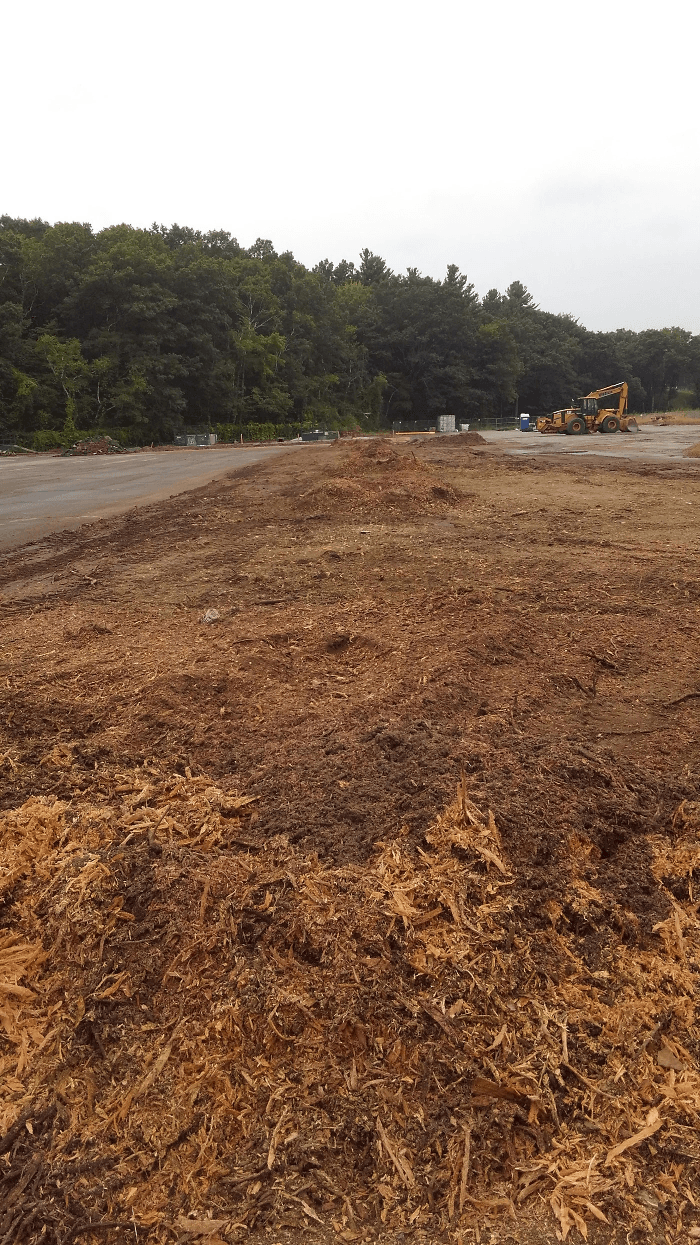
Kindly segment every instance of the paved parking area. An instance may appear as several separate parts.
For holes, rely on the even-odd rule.
[[[684,459],[684,450],[700,441],[700,419],[697,427],[681,426],[658,427],[641,425],[638,433],[608,435],[596,433],[585,436],[569,436],[565,434],[544,435],[534,431],[523,433],[518,431],[500,432],[485,431],[480,434],[491,444],[497,445],[507,453],[520,455],[555,454],[582,456],[603,456],[607,458],[620,458],[632,461],[667,462],[684,462],[690,465],[695,461],[700,465],[700,460]]]
[[[82,524],[205,485],[217,477],[279,454],[299,450],[296,446],[244,447],[227,449],[199,449],[103,456],[65,457],[47,455],[0,458],[0,549],[10,549],[60,530],[77,528]]]

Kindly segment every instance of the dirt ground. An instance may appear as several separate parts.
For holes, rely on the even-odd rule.
[[[0,803],[3,832],[0,925],[2,1108],[0,1238],[9,1241],[259,1241],[334,1240],[547,1242],[582,1233],[592,1241],[688,1241],[700,1236],[698,962],[699,775],[700,481],[693,467],[508,457],[469,436],[394,446],[389,440],[323,447],[256,465],[202,489],[24,547],[0,557]]]

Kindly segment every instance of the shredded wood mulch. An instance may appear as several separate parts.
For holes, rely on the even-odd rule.
[[[651,1232],[650,1205],[671,1228],[699,1223],[695,1203],[700,1081],[696,1069],[695,974],[700,946],[696,901],[668,893],[670,916],[658,925],[650,951],[611,941],[606,970],[589,971],[570,923],[590,920],[601,899],[589,850],[573,843],[567,881],[571,920],[553,903],[548,930],[533,935],[513,911],[514,870],[492,813],[472,802],[466,782],[426,834],[424,849],[409,851],[405,831],[386,838],[365,864],[328,869],[280,835],[263,845],[251,836],[252,797],[225,794],[205,777],[164,776],[151,768],[115,777],[109,799],[85,796],[71,802],[35,797],[2,818],[3,893],[13,893],[19,922],[0,944],[1,1020],[9,1047],[3,1065],[3,1230],[8,1241],[55,1240],[133,1229],[154,1241],[208,1234],[209,1240],[243,1241],[259,1226],[325,1225],[343,1240],[365,1240],[377,1229],[467,1230],[501,1217],[513,1224],[533,1200],[552,1209],[562,1236],[593,1221]],[[681,805],[673,835],[652,842],[652,877],[692,878],[700,863],[700,808]]]
[[[340,461],[336,463],[331,458],[331,468],[322,480],[315,480],[309,489],[294,491],[297,512],[308,511],[309,507],[330,507],[338,514],[361,517],[399,516],[403,514],[444,514],[460,502],[460,491],[442,479],[437,469],[421,455],[421,441],[397,446],[390,439],[381,438],[368,442],[356,444],[342,450]],[[465,440],[460,439],[459,450],[484,440],[477,434],[464,434]],[[333,447],[337,458],[341,443],[337,441]],[[438,438],[440,443],[451,438]]]
[[[466,1242],[683,1242],[700,1237],[700,1045],[697,1018],[700,795],[697,738],[697,556],[681,523],[695,483],[679,482],[665,501],[658,478],[503,463],[449,437],[442,444],[316,450],[284,467],[253,469],[196,493],[3,557],[0,708],[0,1243],[250,1242],[296,1245],[301,1241]],[[346,482],[354,487],[320,505],[321,490]],[[596,510],[595,546],[586,524]]]

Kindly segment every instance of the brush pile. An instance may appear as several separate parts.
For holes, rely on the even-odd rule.
[[[696,1003],[700,933],[695,892],[700,861],[700,808],[681,804],[669,833],[647,839],[652,882],[665,884],[669,914],[647,943],[626,937],[629,919],[605,929],[606,968],[592,973],[581,956],[574,925],[601,920],[595,858],[583,839],[571,843],[568,912],[544,898],[549,928],[533,925],[517,900],[518,877],[492,814],[473,803],[465,785],[415,848],[404,830],[377,843],[367,862],[328,869],[280,835],[265,842],[256,835],[258,797],[217,787],[209,778],[164,774],[148,766],[126,773],[102,774],[68,801],[39,796],[0,816],[3,925],[0,941],[0,1022],[3,1029],[0,1190],[3,1239],[19,1243],[85,1240],[193,1241],[294,1240],[308,1228],[321,1240],[360,1241],[412,1232],[414,1241],[503,1229],[553,1216],[559,1235],[622,1224],[633,1242],[697,1227],[700,1089]],[[59,744],[45,759],[47,767],[70,768],[71,749]]]

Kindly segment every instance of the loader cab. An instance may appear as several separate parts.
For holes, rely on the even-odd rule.
[[[579,399],[578,404],[584,415],[597,415],[598,409],[597,400],[594,398],[587,397]]]

